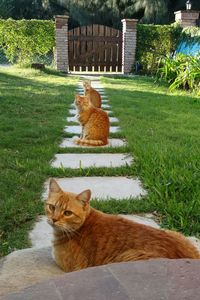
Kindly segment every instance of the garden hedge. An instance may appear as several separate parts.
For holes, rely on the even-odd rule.
[[[12,63],[16,62],[24,64],[34,62],[38,62],[40,57],[44,56],[52,52],[55,45],[55,25],[53,20],[26,20],[0,19],[0,50],[3,50],[8,60]],[[182,29],[179,25],[160,25],[138,24],[137,38],[136,61],[142,66],[141,73],[146,74],[155,74],[158,67],[158,60],[162,57],[174,52],[181,37]]]
[[[149,74],[155,74],[157,70],[158,66],[158,60],[163,56],[169,55],[174,52],[176,48],[181,36],[182,28],[178,25],[158,25],[142,24],[138,24],[137,31],[137,39],[136,60],[140,66],[140,73]]]
[[[6,20],[0,19],[0,47],[5,53],[7,58],[11,63],[15,62],[22,63],[28,63],[33,62],[35,57],[39,57],[47,54],[52,51],[55,44],[55,26],[53,21],[49,20],[18,20],[8,19]]]

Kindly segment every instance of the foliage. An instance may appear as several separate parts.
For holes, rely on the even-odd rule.
[[[10,14],[11,16],[13,8],[12,4],[12,0],[1,0],[0,5],[0,18],[7,18]]]
[[[165,79],[170,85],[170,90],[173,90],[177,88],[181,88],[193,90],[199,88],[200,78],[200,56],[196,57],[191,56],[182,54],[178,54],[174,57],[167,57],[162,59],[161,63],[162,67],[158,70],[158,74],[160,77]]]
[[[39,57],[48,53],[53,49],[55,43],[54,22],[52,21],[26,20],[15,20],[11,19],[5,20],[0,19],[0,46],[5,52],[6,56],[10,62],[25,63],[31,63],[37,55]]]
[[[194,26],[189,26],[191,27],[187,27],[182,30],[182,39],[186,41],[191,42],[191,41],[193,42],[197,41],[200,42],[200,27]]]
[[[6,18],[23,19],[51,19],[56,15],[68,14],[70,17],[69,22],[70,28],[82,25],[86,25],[92,22],[99,23],[120,29],[121,27],[121,19],[126,18],[132,18],[139,19],[141,23],[163,24],[167,24],[174,21],[174,11],[185,9],[185,4],[186,0],[113,0],[55,0],[0,0],[0,17]],[[200,4],[199,0],[193,0],[192,3],[193,4],[192,8],[196,10],[200,10]]]
[[[47,19],[51,18],[51,12],[45,5],[46,0],[1,0],[0,7],[0,17],[6,18],[23,19],[23,18],[27,19],[31,19],[35,18],[40,19]]]
[[[146,74],[156,74],[158,66],[158,63],[160,56],[165,56],[175,51],[178,41],[181,35],[181,31],[182,31],[181,27],[173,25],[152,25],[138,24],[137,33],[137,42],[136,57],[136,61],[142,66],[141,73]]]
[[[116,27],[119,29],[121,26],[121,19],[126,18],[130,18],[139,19],[141,23],[163,24],[170,23],[174,21],[174,11],[179,10],[185,9],[185,4],[186,0],[137,0],[92,0],[47,0],[50,6],[56,3],[68,11],[73,24],[83,25],[87,25],[92,20],[103,23],[102,24]],[[200,5],[199,0],[193,0],[193,9],[200,9]]]

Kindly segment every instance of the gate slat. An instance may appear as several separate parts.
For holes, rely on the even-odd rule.
[[[118,73],[122,68],[122,35],[121,31],[104,25],[92,24],[94,25],[89,25],[75,28],[69,31],[69,65],[70,71],[76,70],[77,71],[108,71],[116,71],[116,66],[118,69]]]
[[[80,45],[81,51],[80,55],[82,56],[85,55],[85,54],[87,50],[86,40],[82,40],[84,41],[81,41]],[[80,33],[81,35],[79,36],[87,36],[87,33],[86,28],[87,27],[83,26],[79,28],[81,29]],[[85,67],[82,63],[81,70],[82,71],[86,71],[86,65]]]

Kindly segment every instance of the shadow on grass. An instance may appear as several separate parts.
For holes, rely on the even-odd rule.
[[[11,89],[25,87],[23,86],[34,88],[43,87],[49,88],[53,87],[58,86],[58,84],[56,83],[49,83],[41,81],[41,82],[32,78],[25,78],[23,73],[20,74],[22,75],[17,75],[9,74],[8,72],[4,72],[4,70],[0,69],[0,77],[1,89],[5,87],[9,87],[9,91]],[[55,70],[47,69],[45,71],[41,71],[30,69],[25,70],[25,75],[32,77],[34,76],[39,79],[46,75],[49,76],[47,75],[58,77],[67,78],[66,74],[59,73],[59,72]],[[66,88],[66,84],[59,84],[59,87],[60,88]],[[26,75],[26,71],[28,72]]]
[[[169,86],[167,82],[163,80],[158,80],[157,81],[155,77],[143,76],[135,75],[131,77],[112,77],[108,79],[107,77],[102,77],[102,80],[106,83],[110,83],[114,86],[119,87],[119,90],[123,88],[123,90],[131,91],[135,92],[139,86],[144,88],[144,92],[149,85],[150,83],[152,86],[152,91],[155,91],[155,93],[160,94],[166,94],[171,97],[188,97],[192,98],[197,101],[200,100],[200,97],[196,94],[189,91],[179,89],[175,90],[172,93],[169,89]],[[139,85],[133,88],[133,83],[137,83]],[[122,87],[126,85],[126,89]],[[106,88],[106,91],[110,89]]]

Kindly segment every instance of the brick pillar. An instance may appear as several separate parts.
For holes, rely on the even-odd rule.
[[[138,20],[136,19],[124,19],[122,20],[123,28],[123,33],[122,52],[122,70],[123,74],[126,74],[131,72],[133,64],[134,64],[135,60],[136,45],[137,39],[137,24]]]
[[[69,17],[67,16],[62,15],[58,16],[55,16],[56,34],[56,49],[55,58],[56,66],[57,70],[64,72],[68,72],[69,70],[68,51],[68,21]]]
[[[180,23],[180,26],[184,28],[185,27],[192,26],[196,26],[199,19],[200,13],[199,11],[189,10],[185,10],[183,11],[178,11],[174,12],[175,16],[175,21]]]

